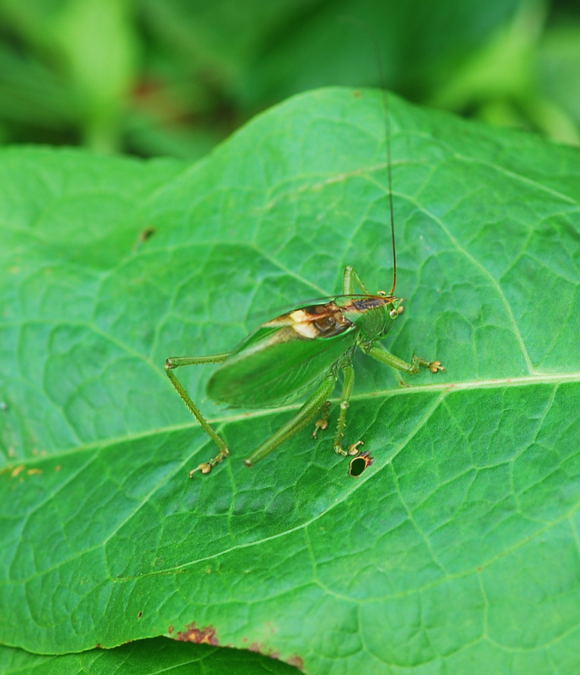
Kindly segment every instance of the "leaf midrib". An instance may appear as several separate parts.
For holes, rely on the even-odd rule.
[[[352,395],[351,401],[359,401],[419,394],[443,392],[443,400],[449,395],[459,391],[530,386],[547,384],[558,385],[580,382],[580,371],[567,373],[549,373],[529,375],[517,377],[494,378],[457,382],[451,382],[417,385],[409,385],[393,389],[381,389]],[[198,423],[193,421],[185,423],[160,427],[142,432],[93,441],[83,445],[67,448],[43,457],[27,457],[3,467],[2,471],[8,473],[17,466],[38,465],[81,452],[97,449],[102,449],[125,443],[153,437],[162,434],[196,428]],[[299,409],[303,403],[299,402],[274,408],[239,412],[207,418],[209,423],[216,424],[228,424],[256,419]],[[330,401],[337,403],[339,399],[333,396]]]

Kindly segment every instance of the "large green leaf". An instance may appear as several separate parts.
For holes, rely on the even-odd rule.
[[[94,675],[109,675],[113,673],[134,673],[138,675],[150,675],[169,672],[173,675],[214,675],[221,673],[234,673],[238,675],[291,675],[297,671],[287,664],[247,650],[242,651],[202,645],[193,646],[183,642],[161,638],[155,638],[131,643],[112,650],[97,649],[86,652],[61,656],[49,656],[33,654],[19,649],[5,647],[0,650],[0,671],[4,675],[24,675],[28,673],[35,675],[83,675],[87,673]]]
[[[338,291],[344,264],[353,263],[370,288],[390,288],[391,276],[386,190],[384,111],[377,93],[331,89],[300,96],[256,119],[201,164],[147,163],[67,152],[15,148],[0,155],[1,292],[0,429],[5,462],[0,496],[2,641],[36,653],[61,654],[187,630],[193,623],[221,644],[275,654],[311,672],[502,672],[573,672],[579,666],[573,644],[578,638],[577,551],[574,530],[578,467],[579,311],[577,289],[580,153],[524,135],[491,130],[391,100],[393,173],[398,231],[399,291],[408,306],[387,346],[405,358],[415,351],[444,361],[446,374],[422,374],[402,388],[391,370],[360,355],[347,440],[364,438],[375,462],[358,480],[348,477],[345,463],[331,451],[331,433],[315,442],[303,431],[250,471],[240,461],[293,413],[289,410],[247,412],[218,409],[203,393],[212,367],[184,369],[183,377],[195,399],[220,428],[232,447],[232,458],[211,475],[188,480],[187,471],[216,451],[184,408],[162,372],[165,356],[222,352],[234,346],[255,323],[314,296]]]

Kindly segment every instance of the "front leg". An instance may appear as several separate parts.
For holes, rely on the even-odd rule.
[[[349,265],[345,269],[343,277],[343,295],[350,295],[354,294],[354,289],[355,283],[365,295],[371,295],[366,287],[353,267]]]
[[[440,361],[429,361],[420,357],[413,355],[411,363],[406,362],[388,351],[383,347],[379,345],[375,345],[368,349],[364,350],[368,355],[396,369],[409,374],[415,374],[419,372],[421,368],[428,368],[433,374],[445,370]]]

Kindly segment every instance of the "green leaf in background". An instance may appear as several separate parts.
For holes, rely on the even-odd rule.
[[[535,130],[552,139],[577,145],[580,140],[577,84],[578,60],[577,38],[580,4],[564,0],[418,0],[408,3],[380,0],[280,0],[264,4],[263,0],[186,0],[34,0],[1,0],[0,9],[0,143],[81,144],[93,150],[198,159],[254,114],[295,93],[328,85],[383,85],[412,100],[497,124]],[[373,34],[382,56],[380,68],[366,28]]]
[[[22,129],[29,129],[24,139],[36,138],[40,129],[50,127],[53,131],[75,122],[84,144],[95,151],[110,152],[118,148],[119,120],[126,105],[126,98],[134,82],[136,65],[137,41],[132,20],[134,3],[126,0],[38,0],[34,3],[21,3],[16,0],[1,0],[0,17],[8,36],[0,34],[0,94],[5,101],[0,116],[12,122],[16,137],[21,139]],[[13,43],[16,36],[26,44],[19,49]]]
[[[241,460],[291,414],[291,410],[227,411],[211,404],[203,392],[211,367],[183,370],[188,388],[229,441],[233,456],[209,477],[188,481],[186,472],[214,452],[207,438],[192,421],[162,372],[165,356],[227,351],[260,321],[315,296],[337,292],[345,263],[354,265],[371,289],[391,286],[385,163],[384,112],[378,94],[333,88],[299,96],[257,118],[205,160],[189,168],[177,162],[143,163],[80,153],[17,148],[0,154],[0,304],[0,437],[5,454],[0,495],[0,590],[2,643],[38,653],[62,654],[186,631],[192,624],[213,634],[216,643],[275,655],[311,673],[430,671],[435,667],[459,673],[577,671],[578,566],[574,524],[578,494],[578,249],[580,152],[520,134],[491,130],[392,100],[392,152],[400,270],[398,290],[407,300],[407,311],[387,345],[404,358],[414,352],[442,359],[448,371],[436,378],[424,373],[401,387],[397,375],[360,356],[348,438],[364,438],[375,463],[356,481],[332,450],[329,435],[314,442],[305,430],[249,471]]]
[[[113,673],[135,673],[139,675],[146,675],[164,672],[175,674],[200,675],[214,675],[221,673],[234,673],[238,675],[289,675],[296,674],[296,669],[277,660],[246,650],[221,649],[207,645],[193,645],[164,638],[143,640],[111,650],[96,650],[63,656],[42,656],[12,648],[0,648],[0,671],[5,675],[23,675],[27,673],[40,674],[79,675],[89,673],[93,675],[109,675]]]

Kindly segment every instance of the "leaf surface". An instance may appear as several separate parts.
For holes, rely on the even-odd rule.
[[[387,221],[385,118],[379,94],[330,88],[297,97],[260,116],[196,166],[30,149],[5,150],[0,156],[0,302],[0,437],[5,455],[0,496],[0,603],[10,609],[0,624],[1,641],[36,653],[61,654],[184,631],[193,624],[214,631],[217,643],[273,654],[310,672],[430,672],[435,666],[457,672],[575,670],[578,615],[576,525],[578,493],[578,254],[580,153],[525,135],[492,130],[390,99],[392,149],[399,264],[398,290],[408,307],[385,346],[404,359],[414,353],[444,361],[446,373],[405,379],[362,355],[355,360],[356,378],[347,441],[363,439],[375,462],[358,479],[348,477],[347,464],[332,452],[332,430],[315,441],[304,430],[250,471],[240,461],[293,414],[291,409],[245,412],[220,409],[204,395],[211,365],[178,370],[193,397],[228,440],[233,456],[210,476],[187,480],[187,471],[216,452],[189,415],[162,372],[166,356],[217,354],[233,348],[256,324],[317,296],[339,292],[344,265],[353,264],[370,289],[390,289],[392,272]]]
[[[83,675],[88,672],[94,675],[109,675],[113,673],[133,673],[141,675],[150,675],[169,672],[178,675],[214,675],[218,673],[234,672],[240,675],[291,675],[297,672],[295,668],[274,659],[245,650],[223,649],[206,645],[192,645],[163,637],[140,641],[109,650],[96,649],[78,654],[69,654],[62,656],[50,656],[34,654],[14,648],[0,648],[0,665],[3,675],[22,675],[29,673],[36,675],[59,673],[59,675]]]

